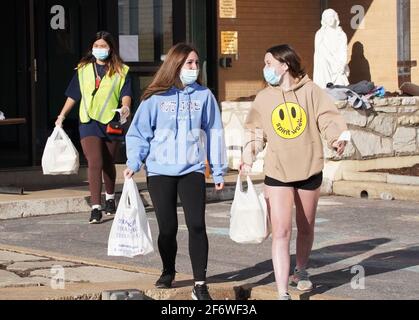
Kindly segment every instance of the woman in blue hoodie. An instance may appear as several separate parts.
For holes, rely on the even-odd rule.
[[[223,127],[217,101],[209,89],[199,84],[199,59],[197,51],[187,44],[177,44],[170,49],[165,60],[150,85],[143,94],[141,103],[126,136],[127,158],[127,168],[124,173],[125,178],[130,178],[144,166],[147,173],[147,185],[155,210],[159,228],[158,246],[163,265],[163,271],[155,286],[161,288],[170,288],[175,277],[175,262],[177,250],[176,234],[178,229],[177,210],[177,196],[179,195],[182,204],[189,233],[189,250],[195,283],[191,297],[196,300],[210,300],[206,279],[208,252],[208,241],[205,222],[206,183],[205,179],[206,161],[210,164],[216,191],[224,189],[224,175],[227,169]]]

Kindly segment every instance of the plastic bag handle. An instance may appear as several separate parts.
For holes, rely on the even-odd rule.
[[[238,194],[239,192],[243,193],[244,192],[243,190],[242,183],[240,175],[239,174],[237,179],[236,186],[235,194]],[[254,187],[254,185],[248,174],[247,178],[248,190],[247,192],[251,191],[254,192],[256,191]]]
[[[130,179],[125,179],[124,183],[121,197],[120,202],[124,204],[127,209],[128,207],[128,209],[133,207],[133,199],[137,199],[137,194],[136,194],[138,191],[137,186],[135,182],[132,178],[128,178]]]

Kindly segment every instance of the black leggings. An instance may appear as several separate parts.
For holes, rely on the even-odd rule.
[[[194,281],[205,281],[208,257],[208,240],[206,232],[205,215],[206,185],[204,175],[200,173],[192,173],[187,175],[175,177],[169,176],[152,176],[147,179],[149,193],[155,210],[159,228],[158,246],[163,265],[163,269],[170,272],[175,272],[175,262],[177,251],[177,243],[176,238],[178,229],[177,206],[177,196],[179,195],[184,211],[185,219],[189,234],[189,253],[192,265]]]

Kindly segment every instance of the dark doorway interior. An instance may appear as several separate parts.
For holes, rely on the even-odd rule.
[[[53,129],[55,120],[59,113],[66,99],[64,93],[74,74],[78,62],[87,49],[91,40],[100,27],[100,1],[96,0],[62,0],[56,1],[50,0],[44,1],[38,0],[35,5],[35,33],[33,34],[35,41],[36,58],[38,62],[38,70],[36,86],[36,157],[39,164],[45,143]],[[64,128],[78,149],[81,150],[78,129],[78,106],[76,106],[68,116],[64,124]]]
[[[27,124],[0,126],[0,168],[40,165],[45,144],[53,129],[55,120],[65,101],[65,91],[74,74],[78,62],[87,50],[92,39],[98,30],[107,30],[113,34],[117,40],[119,36],[138,36],[138,61],[126,61],[130,67],[134,97],[133,101],[134,112],[138,106],[143,89],[149,84],[162,62],[164,56],[173,44],[183,41],[191,43],[200,51],[205,83],[211,89],[216,88],[216,33],[212,32],[215,28],[216,2],[204,0],[17,0],[3,2],[0,26],[4,31],[4,42],[8,48],[0,51],[5,77],[0,78],[0,110],[9,118],[25,118]],[[68,116],[63,127],[81,152],[78,128],[78,105]],[[125,162],[124,147],[122,143],[118,162]],[[80,161],[85,162],[82,151]]]
[[[15,118],[24,118],[28,120],[30,116],[29,85],[29,60],[26,54],[27,49],[28,19],[28,8],[24,0],[19,0],[15,1],[7,1],[2,4],[2,13],[0,21],[0,27],[3,31],[3,43],[5,46],[0,52],[0,59],[2,63],[3,76],[0,79],[0,86],[1,90],[0,99],[0,109],[8,119]],[[29,140],[30,134],[30,123],[22,124],[0,125],[0,167],[13,167],[30,165],[31,161]]]

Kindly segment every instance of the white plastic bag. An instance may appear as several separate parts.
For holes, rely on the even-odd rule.
[[[230,228],[229,235],[232,240],[238,243],[261,243],[270,235],[270,226],[266,202],[263,193],[258,195],[249,176],[247,176],[248,189],[247,193],[243,191],[240,175],[239,174],[236,186],[235,194],[230,213]]]
[[[45,147],[42,159],[42,166],[44,175],[69,175],[78,173],[79,165],[79,153],[63,129],[59,127],[55,127],[54,131],[48,139]]]
[[[132,258],[137,255],[145,255],[153,251],[153,245],[150,227],[146,214],[145,209],[139,194],[137,186],[133,178],[125,180],[121,197],[115,216],[111,229],[108,241],[108,256],[123,256]]]

